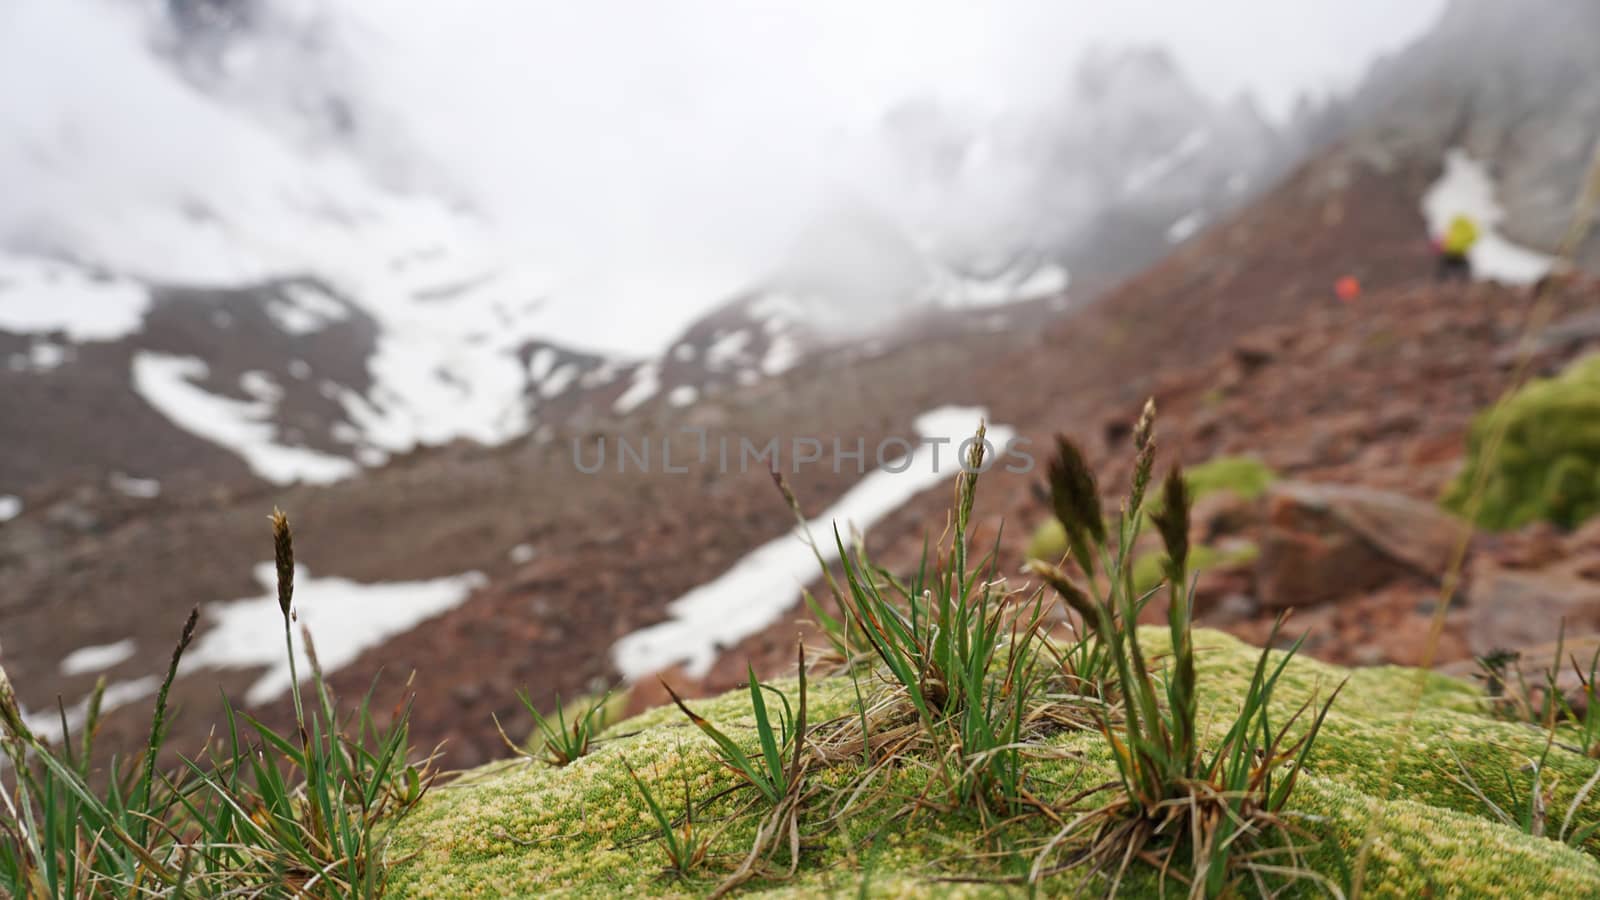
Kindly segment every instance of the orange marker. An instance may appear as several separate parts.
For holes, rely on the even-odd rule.
[[[1336,296],[1342,301],[1347,303],[1352,302],[1360,297],[1361,293],[1360,283],[1354,276],[1346,276],[1339,279],[1335,285]]]

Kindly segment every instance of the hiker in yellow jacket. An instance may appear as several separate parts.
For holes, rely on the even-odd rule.
[[[1441,282],[1457,279],[1470,282],[1472,276],[1472,267],[1469,255],[1471,249],[1478,239],[1479,233],[1476,223],[1468,216],[1458,214],[1450,222],[1445,232],[1436,242],[1439,254],[1435,280]]]

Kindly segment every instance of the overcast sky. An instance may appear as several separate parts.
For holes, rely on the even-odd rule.
[[[1200,87],[1222,98],[1248,88],[1270,112],[1283,113],[1299,94],[1351,86],[1378,55],[1403,47],[1436,21],[1445,0],[1119,0],[1113,3],[1083,0],[719,0],[441,3],[436,0],[342,0],[350,17],[365,24],[350,31],[384,106],[401,110],[426,147],[471,182],[469,192],[508,216],[530,215],[531,250],[588,260],[587,268],[617,278],[617,255],[667,254],[683,268],[771,254],[825,185],[863,180],[850,133],[868,132],[885,110],[906,97],[936,97],[974,114],[1071,115],[1058,104],[1082,51],[1094,45],[1165,43]]]
[[[1273,111],[1284,111],[1298,93],[1350,85],[1378,54],[1398,49],[1438,17],[1446,0],[1207,0],[1120,0],[1114,4],[1084,0],[764,0],[755,4],[724,0],[537,2],[460,4],[418,0],[344,0],[412,50],[452,58],[469,69],[487,64],[470,50],[517,49],[526,73],[548,73],[554,65],[592,82],[617,81],[639,90],[666,90],[689,81],[738,75],[720,91],[734,93],[768,89],[846,110],[866,109],[896,95],[929,90],[990,103],[1034,91],[1061,77],[1081,50],[1092,43],[1159,42],[1171,46],[1188,72],[1219,96],[1249,88]]]

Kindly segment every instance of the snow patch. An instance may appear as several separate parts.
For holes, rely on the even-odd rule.
[[[266,308],[267,313],[283,331],[291,335],[300,336],[316,333],[334,322],[348,318],[349,310],[343,305],[320,290],[301,284],[290,284],[279,290],[283,299],[269,302]]]
[[[694,385],[681,385],[672,389],[668,395],[668,402],[675,407],[683,407],[693,404],[699,397],[699,390]]]
[[[575,363],[567,363],[551,372],[549,378],[540,385],[540,393],[547,398],[558,396],[567,390],[578,377],[579,369]]]
[[[364,584],[336,577],[313,578],[304,567],[296,567],[296,610],[299,623],[311,630],[321,665],[329,673],[353,661],[360,653],[460,605],[474,589],[485,583],[485,577],[475,572],[425,581]],[[198,638],[184,660],[184,667],[235,668],[266,668],[266,672],[248,689],[244,699],[253,706],[270,702],[287,691],[292,681],[282,638],[283,619],[277,600],[273,562],[258,563],[254,574],[265,590],[261,596],[208,606],[205,617],[213,626]],[[308,677],[311,670],[302,643],[295,642],[299,675]]]
[[[4,522],[19,516],[23,509],[23,502],[19,497],[7,494],[0,494],[0,522]]]
[[[154,695],[162,682],[162,678],[157,676],[147,676],[135,679],[108,684],[101,699],[100,712],[102,716],[118,708],[129,705]],[[29,729],[48,742],[59,743],[64,739],[60,714],[53,708],[45,712],[33,713],[23,710],[23,718]],[[65,709],[66,728],[74,735],[80,734],[87,721],[91,696],[86,696]]]
[[[1192,211],[1171,224],[1166,232],[1166,238],[1169,244],[1179,244],[1185,241],[1199,231],[1206,221],[1206,215],[1200,211]]]
[[[1058,294],[1065,290],[1070,280],[1066,268],[1050,263],[1027,269],[1014,269],[989,277],[980,277],[952,274],[932,290],[932,300],[944,306],[958,308],[996,306]]]
[[[210,374],[207,365],[200,359],[140,351],[132,362],[135,389],[150,405],[182,429],[236,453],[262,478],[281,485],[293,482],[330,483],[353,474],[359,468],[353,461],[300,447],[285,446],[276,442],[271,418],[275,410],[276,385],[267,378],[251,378],[252,372],[241,378],[241,384],[257,398],[252,403],[214,395],[194,384]]]
[[[635,371],[633,379],[628,388],[615,401],[613,408],[618,414],[626,415],[636,409],[658,393],[660,388],[660,372],[658,362],[651,361],[643,364]]]
[[[512,547],[508,554],[509,560],[516,564],[523,564],[532,560],[535,555],[535,549],[531,544],[523,543]]]
[[[535,381],[542,381],[550,372],[557,358],[555,350],[548,347],[542,347],[531,355],[529,362],[529,377]]]
[[[804,586],[818,577],[817,561],[798,528],[748,553],[723,575],[690,591],[668,605],[669,619],[626,635],[613,646],[613,660],[624,677],[634,680],[682,662],[694,678],[708,673],[722,647],[727,648],[764,628],[799,601]],[[956,456],[960,443],[972,436],[985,411],[977,408],[942,407],[919,416],[914,425],[922,437],[949,440],[944,446],[922,443],[905,457],[867,475],[833,505],[806,525],[813,534],[828,537],[817,542],[825,563],[837,559],[837,548],[830,539],[836,523],[842,532],[850,526],[863,532],[918,494],[961,471]],[[990,425],[986,438],[998,453],[1014,435],[1012,428]]]
[[[1445,155],[1445,171],[1424,195],[1421,205],[1431,236],[1443,236],[1454,216],[1465,215],[1476,223],[1480,232],[1479,239],[1469,252],[1475,279],[1490,279],[1513,285],[1533,283],[1549,273],[1555,258],[1510,242],[1498,232],[1498,226],[1505,216],[1496,199],[1495,184],[1484,165],[1474,160],[1461,148],[1453,148]]]
[[[706,367],[713,372],[721,371],[743,359],[751,337],[749,330],[737,329],[730,332],[718,335],[706,350]]]
[[[24,334],[60,332],[74,342],[116,340],[139,330],[152,299],[146,288],[129,280],[93,277],[76,268],[47,261],[0,254],[0,330]]]
[[[580,379],[580,385],[586,389],[596,388],[610,383],[615,380],[620,371],[621,363],[614,360],[606,360],[598,367],[584,374]]]
[[[112,488],[127,496],[140,499],[152,499],[159,496],[162,487],[158,480],[132,477],[119,472],[112,472],[108,479]]]
[[[133,657],[137,645],[133,639],[125,639],[109,644],[88,646],[73,651],[61,659],[59,669],[63,676],[71,676],[108,670]]]
[[[63,364],[68,359],[68,352],[64,346],[47,341],[37,341],[30,345],[28,361],[31,367],[35,371],[43,372],[52,370]]]
[[[778,375],[794,367],[801,359],[803,355],[799,343],[787,334],[774,335],[761,364],[761,371],[768,376]]]

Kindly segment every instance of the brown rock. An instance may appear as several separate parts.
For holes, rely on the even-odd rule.
[[[1221,490],[1205,495],[1195,502],[1191,512],[1191,521],[1201,543],[1210,543],[1220,536],[1241,534],[1255,527],[1261,520],[1261,504],[1255,501],[1248,500],[1229,490]]]
[[[1565,543],[1567,552],[1575,554],[1584,551],[1600,551],[1600,516],[1596,516],[1567,536]]]
[[[1548,522],[1536,522],[1509,536],[1503,548],[1496,555],[1496,559],[1508,567],[1532,569],[1544,568],[1565,558],[1568,552],[1563,542],[1561,530]]]
[[[1258,334],[1241,338],[1233,347],[1233,355],[1239,371],[1242,375],[1250,375],[1273,360],[1278,352],[1278,341],[1270,335]]]
[[[1437,581],[1448,565],[1459,543],[1468,533],[1466,526],[1430,505],[1403,496],[1359,487],[1285,482],[1271,488],[1267,503],[1267,522],[1258,569],[1260,596],[1264,609],[1311,606],[1370,591],[1412,572]]]
[[[1434,432],[1421,434],[1407,444],[1406,459],[1409,464],[1415,466],[1423,466],[1454,462],[1462,459],[1464,448],[1464,441],[1461,433],[1452,431],[1448,433]]]
[[[1197,622],[1206,627],[1219,627],[1249,620],[1259,612],[1259,604],[1254,597],[1240,593],[1232,593],[1221,597],[1207,612],[1197,614]]]
[[[1544,571],[1513,571],[1487,564],[1477,567],[1468,594],[1468,636],[1471,650],[1477,656],[1502,648],[1527,646],[1557,640],[1564,622],[1568,633],[1600,632],[1600,584],[1563,573]]]
[[[1240,596],[1247,597],[1254,593],[1254,575],[1248,568],[1230,567],[1214,567],[1202,571],[1196,578],[1193,601],[1194,615],[1207,616],[1219,607],[1226,598]]]
[[[1353,536],[1330,529],[1287,528],[1274,524],[1263,539],[1257,570],[1260,602],[1264,609],[1275,610],[1293,607],[1304,608],[1332,602],[1372,589],[1404,574],[1405,569]]]

